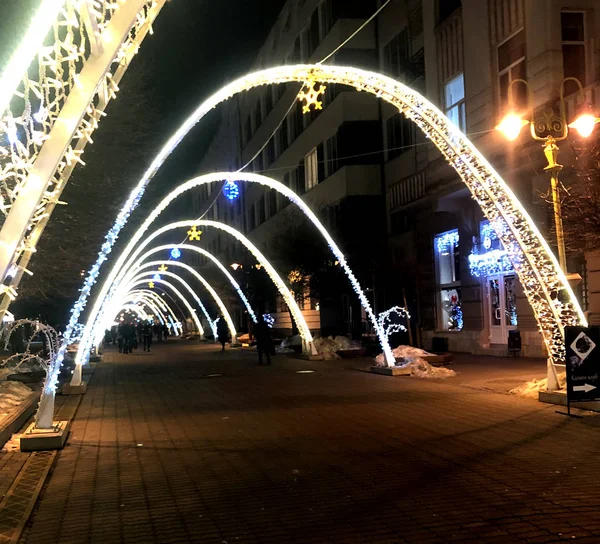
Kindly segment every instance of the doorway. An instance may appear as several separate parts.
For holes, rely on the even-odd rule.
[[[507,344],[508,340],[508,331],[516,328],[518,323],[516,299],[516,276],[513,274],[499,274],[487,276],[488,304],[488,312],[490,323],[490,342],[493,344]]]

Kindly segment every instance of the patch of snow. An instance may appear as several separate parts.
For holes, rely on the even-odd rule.
[[[443,367],[437,367],[430,364],[421,357],[432,356],[433,354],[422,349],[405,345],[399,345],[391,351],[397,361],[396,366],[402,368],[410,370],[412,377],[421,378],[432,378],[439,379],[452,377],[456,375],[456,371]],[[375,357],[375,361],[378,366],[384,366],[386,360],[383,353]]]
[[[509,393],[523,397],[537,399],[539,391],[545,391],[547,388],[547,378],[539,380],[532,380],[509,391]],[[557,375],[560,388],[565,390],[566,386],[566,373],[562,372]]]

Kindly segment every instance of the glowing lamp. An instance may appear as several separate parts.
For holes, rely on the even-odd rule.
[[[500,124],[496,126],[496,129],[503,133],[504,136],[510,141],[514,141],[519,135],[522,128],[528,124],[528,121],[521,118],[517,115],[513,113],[508,113],[502,120]]]
[[[590,114],[583,114],[578,117],[573,123],[569,124],[569,128],[573,128],[577,130],[580,135],[585,138],[589,137],[593,131],[596,123],[600,122],[600,118],[597,118]]]
[[[181,256],[181,252],[179,248],[176,247],[171,250],[170,254],[173,259],[179,259]]]

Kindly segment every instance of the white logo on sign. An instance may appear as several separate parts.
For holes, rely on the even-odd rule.
[[[573,351],[579,356],[582,361],[586,359],[596,346],[596,345],[584,332],[580,332],[579,334],[570,346]]]

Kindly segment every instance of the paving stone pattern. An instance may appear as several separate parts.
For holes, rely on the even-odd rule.
[[[555,414],[555,407],[512,396],[477,390],[448,382],[388,377],[348,370],[342,364],[275,359],[272,367],[257,367],[254,354],[237,351],[219,353],[213,346],[170,344],[148,353],[139,352],[126,356],[108,352],[98,366],[75,417],[67,447],[60,453],[21,541],[29,543],[269,543],[401,543],[600,542],[600,486],[598,482],[600,415],[587,414],[579,421]],[[298,369],[316,369],[315,373],[297,374]]]

